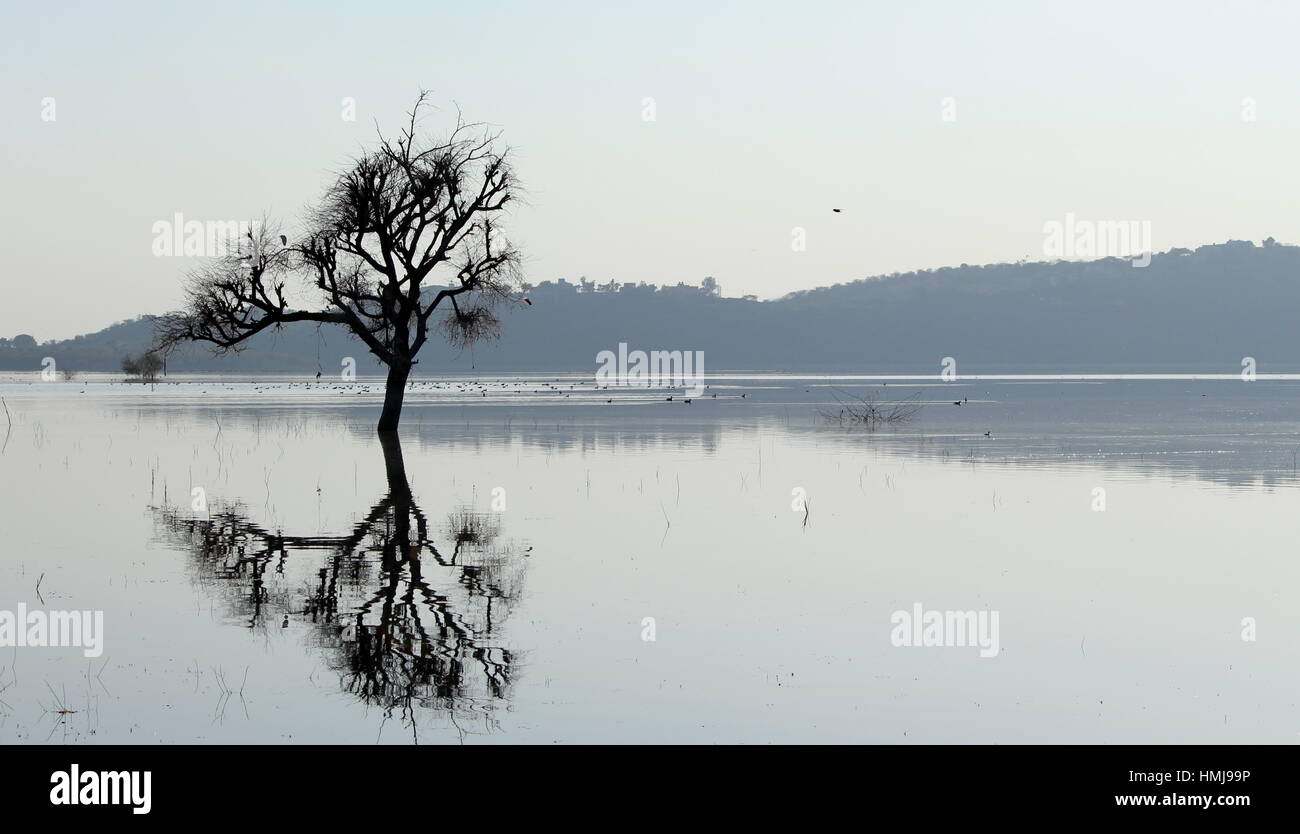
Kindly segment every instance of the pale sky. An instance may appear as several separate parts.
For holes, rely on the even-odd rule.
[[[1281,2],[867,2],[441,3],[31,3],[0,0],[0,271],[0,336],[65,337],[179,305],[181,277],[193,260],[154,257],[152,225],[181,211],[189,220],[296,218],[354,152],[374,141],[375,121],[393,126],[424,87],[447,116],[453,106],[504,131],[529,194],[509,221],[532,283],[559,278],[675,283],[716,276],[725,294],[763,297],[914,268],[1043,258],[1044,223],[1066,217],[1151,221],[1154,249],[1269,236],[1299,244],[1300,66],[1300,4]],[[356,100],[356,122],[341,119],[343,97]],[[795,227],[806,229],[806,251],[791,251]],[[955,100],[956,121],[943,120],[943,99]],[[642,119],[646,97],[654,98],[655,121]],[[55,101],[54,121],[41,118],[46,97]],[[1255,120],[1242,119],[1246,98],[1254,99]]]

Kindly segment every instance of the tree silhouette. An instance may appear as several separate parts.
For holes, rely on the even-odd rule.
[[[164,351],[189,341],[209,343],[217,353],[239,350],[249,338],[269,328],[302,321],[342,325],[388,368],[385,398],[378,426],[380,433],[397,431],[408,377],[432,331],[437,330],[456,348],[498,335],[499,322],[492,309],[497,302],[515,299],[520,289],[519,253],[502,235],[495,220],[514,197],[517,187],[506,148],[499,147],[498,136],[459,119],[446,140],[428,141],[417,135],[418,121],[428,97],[422,92],[397,138],[379,137],[379,148],[360,157],[331,186],[308,219],[306,233],[293,240],[268,221],[248,230],[239,248],[189,276],[185,309],[158,318],[157,344]],[[290,301],[294,279],[318,293],[314,308],[299,307]]]
[[[523,590],[523,560],[494,544],[500,530],[493,517],[465,510],[449,513],[444,532],[448,544],[440,549],[435,543],[429,520],[414,500],[406,477],[400,444],[395,435],[381,435],[388,479],[388,491],[345,536],[295,536],[269,532],[248,519],[242,508],[232,507],[200,519],[166,506],[155,510],[159,527],[167,541],[189,550],[198,583],[215,589],[233,616],[253,630],[288,624],[292,616],[311,623],[316,643],[339,674],[342,688],[366,703],[403,716],[414,731],[416,706],[455,714],[460,705],[508,698],[516,654],[495,642],[496,631]],[[312,582],[296,589],[285,579],[289,560],[313,551],[325,554]]]

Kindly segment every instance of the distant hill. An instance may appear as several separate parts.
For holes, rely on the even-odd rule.
[[[1240,241],[1157,254],[1144,269],[1119,259],[963,266],[875,277],[798,293],[773,301],[724,297],[710,278],[702,287],[547,281],[528,290],[532,303],[501,310],[502,338],[461,353],[433,340],[422,352],[417,372],[594,369],[596,354],[626,341],[631,349],[704,350],[707,370],[937,371],[942,356],[956,357],[960,371],[1122,369],[1239,371],[1242,356],[1255,356],[1261,372],[1300,369],[1300,247],[1276,244],[1270,239],[1263,245]],[[168,370],[337,372],[344,356],[356,357],[361,373],[378,369],[362,346],[339,328],[296,325],[258,336],[242,354],[215,358],[198,346],[172,358]],[[118,371],[124,354],[142,352],[151,342],[152,322],[145,316],[72,339],[38,344],[28,338],[0,339],[0,370],[36,370],[45,356],[54,356],[60,369]]]

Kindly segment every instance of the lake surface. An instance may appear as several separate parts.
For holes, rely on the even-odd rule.
[[[88,658],[79,647],[0,647],[0,742],[285,742],[404,743],[743,742],[1240,742],[1293,743],[1300,739],[1297,513],[1300,508],[1300,383],[1292,380],[877,380],[761,374],[720,374],[688,405],[679,391],[595,390],[590,373],[421,379],[408,396],[399,447],[383,448],[374,433],[382,382],[180,376],[150,387],[95,374],[53,383],[14,373],[0,378],[1,609],[103,611],[104,653]],[[920,605],[926,610],[998,612],[998,654],[984,658],[976,646],[895,646],[893,615]],[[909,424],[870,431],[825,421],[855,395],[926,403]]]

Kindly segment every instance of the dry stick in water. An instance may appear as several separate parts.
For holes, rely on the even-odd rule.
[[[7,445],[12,429],[12,419],[3,397],[0,397],[0,405],[3,405],[4,410],[8,421],[8,425],[5,439],[3,447],[0,447],[0,453],[3,453],[4,449],[7,449]]]
[[[834,394],[841,406],[839,412],[830,412],[823,410],[819,412],[824,421],[836,423],[862,426],[868,429],[874,429],[881,425],[894,425],[908,422],[921,410],[920,391],[901,400],[881,401],[873,395],[868,397]]]

